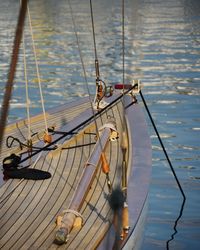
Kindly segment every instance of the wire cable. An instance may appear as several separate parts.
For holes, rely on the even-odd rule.
[[[97,51],[96,45],[95,32],[94,22],[93,13],[93,11],[92,0],[90,0],[90,5],[91,19],[92,25],[93,39],[94,46],[95,60],[99,61],[98,60]]]

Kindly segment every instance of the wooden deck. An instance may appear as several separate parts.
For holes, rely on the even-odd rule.
[[[9,180],[0,187],[0,249],[42,249],[95,249],[98,245],[101,249],[100,242],[104,238],[105,234],[111,227],[113,215],[108,203],[108,190],[105,175],[99,167],[94,181],[82,207],[80,212],[84,219],[84,226],[79,230],[73,229],[70,234],[67,244],[60,246],[54,244],[55,231],[56,227],[55,219],[63,210],[67,209],[77,184],[79,178],[82,172],[93,147],[96,132],[94,124],[90,123],[77,129],[82,135],[69,136],[59,141],[57,150],[48,152],[43,152],[35,167],[35,168],[49,171],[53,175],[50,179],[41,181],[25,180]],[[144,198],[136,204],[134,201],[130,208],[136,207],[138,219],[140,210],[143,206],[147,196],[149,180],[149,174],[146,173],[144,177],[139,170],[140,166],[149,171],[151,162],[149,160],[150,150],[147,164],[139,163],[142,151],[149,147],[148,143],[143,144],[139,143],[140,147],[139,151],[132,151],[135,142],[140,142],[139,136],[142,132],[140,128],[140,132],[137,136],[130,139],[130,146],[129,158],[136,162],[136,170],[129,164],[130,179],[130,186],[132,188],[128,194],[132,198],[132,192],[138,197],[136,189],[140,190],[138,194],[143,195]],[[80,124],[80,121],[87,120],[92,114],[87,98],[71,105],[61,107],[48,113],[48,122],[49,126],[56,125],[56,130],[69,131]],[[110,176],[113,186],[121,183],[121,173],[120,168],[122,161],[121,147],[120,149],[121,138],[119,136],[119,140],[109,143],[106,150],[106,155],[111,167]],[[117,101],[117,105],[113,105],[107,110],[99,115],[97,122],[98,127],[102,126],[110,117],[114,117],[117,122],[117,129],[120,135],[122,130],[123,110],[121,101]],[[6,131],[5,137],[9,135],[20,137],[21,141],[26,136],[27,126],[26,121],[21,121],[15,125],[9,125]],[[33,119],[33,132],[40,132],[42,117],[38,116]],[[135,126],[143,126],[144,121],[140,116],[142,111],[137,110],[137,105],[135,105],[129,116],[133,118],[132,114],[137,113],[140,122]],[[4,144],[1,160],[11,152],[11,149],[7,150]],[[135,217],[130,221],[132,230],[137,221]],[[128,124],[131,130],[136,120],[130,120]],[[135,175],[140,176],[140,179],[131,180]],[[36,143],[41,146],[40,138],[36,139]],[[140,184],[141,180],[145,183],[142,187]],[[54,139],[60,136],[55,134]],[[62,145],[67,149],[62,150]],[[89,144],[86,146],[80,146],[85,144]]]

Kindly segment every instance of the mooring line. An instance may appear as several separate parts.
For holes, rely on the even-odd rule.
[[[149,110],[146,102],[143,95],[141,89],[140,92],[139,92],[143,102],[146,110],[153,126],[160,143],[167,160],[169,164],[171,170],[173,174],[179,188],[184,200],[186,199],[186,197],[179,181],[174,169],[170,160],[167,152],[160,136],[154,121]]]
[[[166,249],[169,250],[169,244],[174,238],[174,237],[178,232],[176,228],[178,223],[178,222],[182,216],[183,212],[186,199],[183,199],[181,207],[179,214],[179,215],[176,220],[174,224],[173,230],[174,228],[174,233],[172,234],[170,239],[166,242]]]
[[[143,102],[146,110],[153,126],[160,143],[161,146],[168,162],[171,170],[173,174],[178,186],[183,197],[183,199],[181,207],[178,218],[176,220],[174,224],[174,232],[171,236],[171,237],[166,243],[166,249],[169,250],[169,244],[174,238],[174,237],[177,233],[177,229],[176,229],[178,222],[182,216],[185,203],[186,199],[185,193],[184,192],[179,181],[174,169],[168,155],[164,145],[162,141],[156,126],[154,121],[148,108],[147,104],[143,95],[140,89],[140,92],[139,92]]]

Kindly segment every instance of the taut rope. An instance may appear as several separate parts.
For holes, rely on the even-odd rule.
[[[28,140],[31,140],[31,130],[30,113],[30,102],[29,98],[28,83],[27,70],[26,53],[25,43],[24,34],[23,36],[22,42],[23,48],[23,52],[25,53],[23,53],[24,69],[24,77],[25,81],[26,95],[26,109],[27,113],[28,129]]]
[[[40,94],[41,103],[42,107],[44,120],[46,133],[48,134],[48,128],[46,114],[45,110],[44,101],[42,90],[40,74],[38,62],[37,56],[35,43],[34,40],[32,25],[30,11],[29,12],[29,7],[27,8],[28,12],[29,26],[31,35],[33,51],[34,55],[35,63],[36,67],[36,71],[37,75],[38,83]]]
[[[87,76],[84,63],[82,54],[79,41],[77,30],[74,17],[72,8],[70,0],[68,0],[71,14],[74,30],[75,35],[76,37],[76,41],[80,57],[81,62],[84,75],[86,85],[88,94],[89,96],[89,100],[91,108],[93,115],[93,119],[95,126],[96,134],[100,137],[97,124],[95,112],[92,101],[91,95],[89,90],[89,86],[87,78]],[[95,60],[96,74],[97,80],[96,78],[96,83],[99,82],[99,73],[98,64],[97,53],[95,37],[94,25],[93,14],[92,4],[92,0],[90,0],[90,6],[92,23],[93,35],[94,46],[95,54]],[[110,183],[109,173],[108,175],[107,173],[107,183]],[[104,148],[101,145],[101,139],[100,141],[100,145],[102,149]],[[103,154],[103,151],[102,152]]]
[[[98,116],[106,110],[107,110],[112,107],[115,103],[121,99],[123,95],[119,95],[116,99],[111,102],[104,108],[94,114],[93,114],[88,118],[75,127],[69,131],[65,132],[62,132],[62,135],[56,139],[54,140],[50,143],[46,145],[42,148],[32,153],[31,156],[24,158],[20,163],[24,162],[30,158],[28,157],[32,157],[37,154],[44,150],[48,150],[49,147],[54,145],[59,141],[64,138],[70,135],[72,135],[72,133],[74,133],[83,126],[89,122],[90,122],[95,119],[93,118]],[[133,86],[124,92],[125,95],[135,88],[135,86]]]

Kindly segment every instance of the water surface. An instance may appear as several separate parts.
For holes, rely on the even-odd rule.
[[[180,182],[186,195],[186,201],[182,216],[177,225],[177,233],[169,245],[169,249],[199,249],[200,241],[200,198],[199,194],[200,184],[200,171],[199,166],[200,152],[200,68],[200,0],[164,0],[129,0],[127,2],[125,24],[126,81],[128,82],[135,78],[141,79],[143,86],[143,92]],[[37,0],[30,2],[30,9],[42,85],[45,102],[45,106],[49,108],[88,95],[76,42],[70,11],[67,1]],[[153,149],[153,168],[149,199],[149,209],[142,250],[166,249],[166,242],[170,239],[175,221],[179,214],[182,200],[181,195],[147,116]],[[121,1],[95,0],[93,6],[94,12],[97,49],[100,65],[100,73],[102,78],[109,82],[122,82],[121,17]],[[74,0],[72,5],[88,80],[90,92],[94,93],[95,89],[94,52],[90,16],[89,1]],[[4,87],[6,80],[17,16],[18,2],[13,0],[0,1],[0,99],[2,100]],[[21,50],[17,75],[8,120],[10,122],[26,116],[26,107],[23,66],[23,50]],[[25,43],[30,92],[31,114],[36,114],[41,111],[35,66],[30,34],[27,21],[25,32]]]

